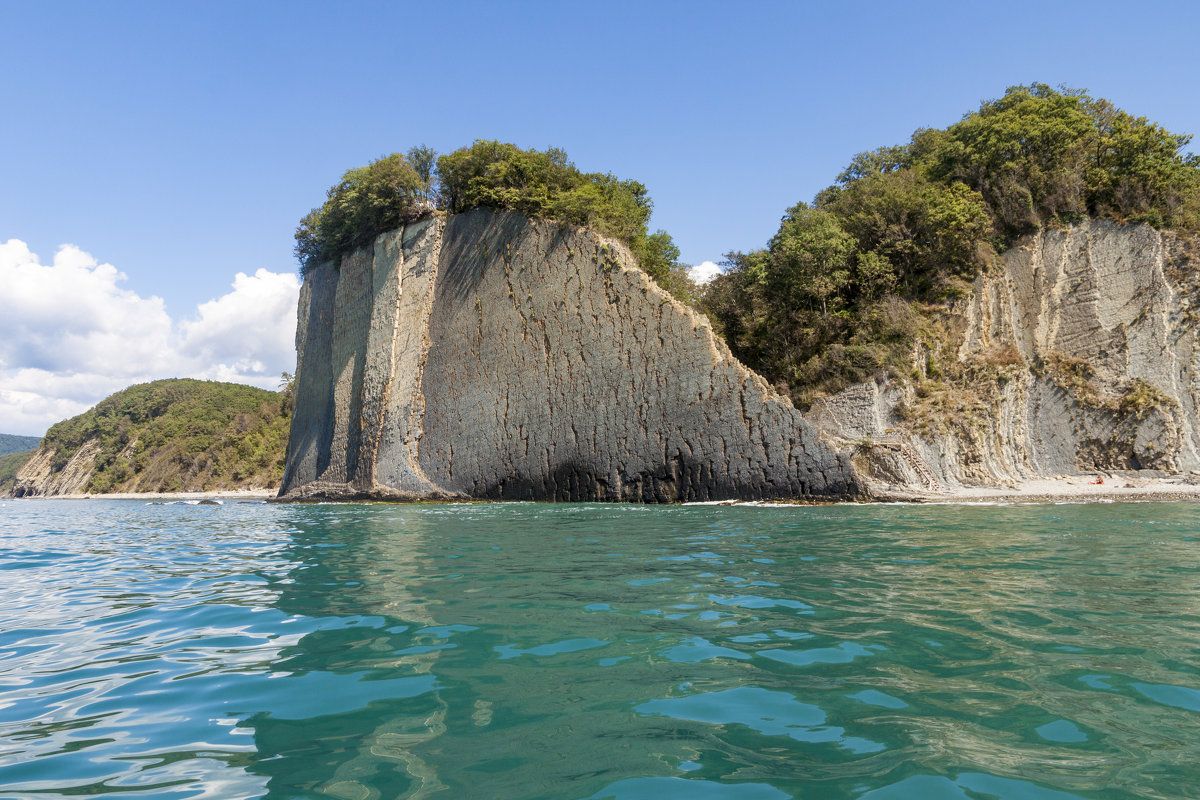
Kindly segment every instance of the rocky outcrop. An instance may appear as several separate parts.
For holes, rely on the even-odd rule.
[[[11,494],[15,497],[52,496],[82,493],[92,476],[96,457],[100,451],[99,443],[91,439],[69,455],[64,465],[54,465],[58,450],[53,447],[43,446],[36,451],[18,472]]]
[[[1147,226],[1125,226],[1094,220],[1068,229],[1043,232],[1020,243],[977,279],[969,298],[951,311],[951,336],[936,357],[951,363],[954,380],[930,379],[927,353],[913,354],[917,381],[882,379],[855,386],[815,404],[807,418],[854,454],[857,467],[879,487],[936,490],[943,487],[1008,485],[1032,478],[1125,470],[1179,473],[1200,470],[1200,433],[1197,429],[1200,377],[1195,278],[1180,240]]]
[[[435,215],[378,237],[371,246],[309,271],[299,305],[296,404],[281,497],[472,498],[661,502],[739,498],[847,497],[860,491],[849,461],[827,446],[793,406],[733,358],[702,317],[671,298],[642,272],[622,245],[585,230],[482,209],[455,216]]]

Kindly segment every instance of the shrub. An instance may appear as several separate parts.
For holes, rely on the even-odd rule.
[[[1054,89],[1044,84],[1011,87],[1001,98],[983,103],[980,108],[939,135],[915,136],[909,158],[938,180],[960,180],[979,191],[987,202],[1003,242],[1047,224],[1074,222],[1087,215],[1111,217],[1120,221],[1146,221],[1159,226],[1186,227],[1197,224],[1186,212],[1197,201],[1197,161],[1183,152],[1191,137],[1174,134],[1142,117],[1132,116],[1105,99],[1095,99],[1083,91]]]
[[[1171,397],[1157,387],[1140,378],[1134,378],[1128,385],[1116,405],[1119,411],[1132,414],[1140,418],[1154,410],[1167,410],[1175,407],[1176,403]]]
[[[1040,372],[1080,402],[1096,406],[1102,402],[1095,381],[1095,368],[1084,359],[1056,351],[1047,352],[1038,368]]]
[[[418,217],[429,210],[426,200],[431,188],[428,171],[425,179],[403,154],[394,153],[371,162],[367,166],[348,170],[339,182],[328,190],[326,202],[319,208],[314,209],[302,219],[297,230],[295,251],[303,272],[324,261],[333,260],[373,240],[377,235]]]

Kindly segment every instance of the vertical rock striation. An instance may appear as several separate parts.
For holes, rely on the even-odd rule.
[[[741,498],[846,497],[860,492],[849,461],[829,448],[790,403],[732,357],[703,318],[675,301],[637,268],[624,246],[587,231],[482,208],[456,217],[436,215],[388,233],[334,265],[322,264],[308,274],[300,298],[296,406],[281,497],[475,498],[660,502]]]
[[[1147,225],[1125,225],[1095,220],[1063,230],[1049,230],[1028,238],[1004,254],[998,266],[976,279],[972,294],[953,314],[960,335],[942,356],[963,365],[992,366],[997,377],[966,388],[985,403],[981,414],[946,408],[939,426],[915,426],[912,410],[921,404],[909,382],[893,380],[860,384],[815,404],[807,418],[842,445],[857,444],[861,468],[881,482],[924,490],[946,485],[990,486],[1055,475],[1135,470],[1177,473],[1200,470],[1200,432],[1196,425],[1200,394],[1200,343],[1197,336],[1197,281],[1182,242]],[[987,374],[982,368],[964,374]]]

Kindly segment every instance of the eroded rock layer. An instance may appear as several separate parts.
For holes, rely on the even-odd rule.
[[[915,353],[913,371],[921,380],[883,380],[857,385],[815,404],[807,418],[856,455],[856,464],[881,485],[926,490],[944,487],[1010,485],[1024,480],[1070,474],[1139,470],[1174,474],[1200,470],[1200,435],[1196,423],[1200,392],[1196,277],[1182,242],[1153,228],[1094,221],[1033,236],[1008,252],[993,269],[978,278],[969,299],[954,311],[956,335],[940,358],[955,360],[962,380],[940,383],[941,405],[932,405],[921,386],[940,386],[927,375],[925,353]]]
[[[860,492],[850,461],[829,448],[790,403],[734,359],[703,318],[672,299],[635,266],[625,247],[584,230],[524,218],[518,214],[478,210],[453,217],[433,216],[379,237],[372,246],[309,272],[300,298],[296,408],[281,496],[289,497],[474,498],[663,502],[739,498],[846,497]]]

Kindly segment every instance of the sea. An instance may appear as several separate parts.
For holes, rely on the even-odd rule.
[[[574,504],[277,504],[229,500],[217,506],[126,499],[0,501],[0,798],[205,798],[749,800],[824,798],[941,800],[1200,797],[1200,507],[1189,503],[977,505],[673,506]]]

